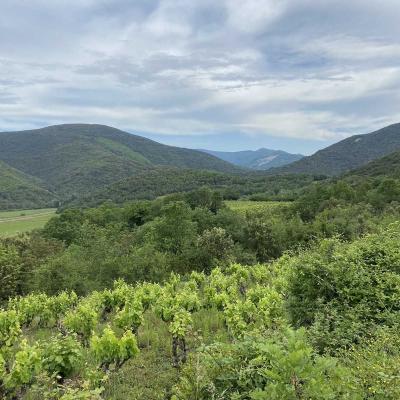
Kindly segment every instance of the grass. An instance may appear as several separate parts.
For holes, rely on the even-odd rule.
[[[5,211],[0,211],[0,236],[4,237],[7,236],[13,236],[21,233],[30,231],[34,229],[42,228],[46,223],[55,213],[56,209],[38,209],[34,210]]]
[[[137,357],[127,362],[122,369],[111,375],[105,386],[104,397],[109,400],[161,400],[170,399],[172,388],[179,380],[180,370],[172,366],[171,341],[171,335],[168,331],[168,324],[161,321],[153,312],[149,311],[145,315],[144,324],[139,328],[138,341],[140,352]],[[214,309],[206,309],[193,313],[193,331],[186,337],[189,356],[202,344],[209,344],[216,341],[229,342],[229,336],[224,325],[222,313]]]
[[[269,210],[287,206],[290,202],[266,201],[260,201],[238,200],[234,200],[232,201],[225,201],[225,203],[231,210],[236,211],[241,213],[245,213],[250,210],[257,211]]]

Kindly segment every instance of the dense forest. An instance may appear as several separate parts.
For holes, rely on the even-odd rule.
[[[0,315],[0,392],[5,399],[178,399],[398,399],[400,395],[398,330],[399,326],[400,262],[398,247],[400,236],[400,181],[393,178],[353,175],[330,180],[310,181],[302,188],[292,186],[291,200],[260,207],[248,207],[247,212],[239,212],[226,203],[226,189],[208,187],[167,195],[151,200],[137,200],[119,204],[108,202],[93,208],[65,208],[42,229],[28,234],[0,240],[0,299],[3,305]]]
[[[317,175],[313,176],[296,174],[287,175],[267,176],[261,172],[252,172],[237,174],[220,173],[211,171],[186,169],[167,167],[158,167],[135,175],[106,186],[92,193],[82,196],[72,196],[61,204],[61,208],[82,207],[86,208],[102,204],[107,201],[120,204],[132,200],[151,200],[161,196],[181,192],[189,192],[200,187],[207,187],[220,192],[224,199],[229,200],[245,197],[254,200],[293,200],[302,188],[315,181],[322,181],[327,177]]]

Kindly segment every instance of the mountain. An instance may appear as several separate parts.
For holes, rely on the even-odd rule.
[[[41,182],[37,179],[13,168],[0,160],[0,209],[12,209],[19,208],[23,209],[55,206],[55,196],[43,187]]]
[[[400,151],[396,151],[386,156],[370,162],[364,166],[351,171],[347,174],[354,176],[353,175],[359,176],[372,177],[387,176],[395,178],[400,178]]]
[[[300,160],[285,166],[272,170],[270,172],[276,174],[283,173],[300,173],[324,175],[338,175],[352,169],[360,167],[376,159],[380,158],[400,149],[400,123],[394,124],[374,132],[366,134],[352,136],[315,153],[314,155],[306,157]]]
[[[304,156],[300,154],[292,154],[279,150],[272,150],[264,148],[261,148],[255,151],[251,150],[232,152],[224,152],[200,149],[200,151],[210,154],[223,160],[242,167],[257,170],[267,170],[271,168],[283,166],[303,158]]]
[[[145,138],[103,125],[81,124],[64,124],[39,129],[16,132],[6,132],[0,133],[0,159],[13,168],[40,179],[46,185],[46,189],[55,193],[62,199],[68,197],[90,193],[104,186],[157,166],[169,166],[181,168],[200,169],[222,172],[233,172],[240,169],[213,156],[198,151],[164,145]]]

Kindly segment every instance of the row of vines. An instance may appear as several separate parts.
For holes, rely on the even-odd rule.
[[[167,324],[171,337],[171,363],[178,369],[186,362],[188,355],[187,336],[192,330],[194,313],[208,309],[218,310],[222,315],[227,331],[232,338],[240,338],[249,331],[260,331],[283,325],[285,320],[283,313],[283,284],[273,267],[260,266],[246,267],[232,265],[228,270],[214,269],[210,275],[194,272],[184,279],[174,274],[162,285],[152,283],[128,284],[122,281],[116,281],[112,289],[92,293],[88,296],[80,298],[73,292],[63,292],[56,296],[36,294],[11,299],[0,313],[0,397],[6,399],[22,399],[27,394],[40,394],[39,399],[101,399],[105,384],[110,374],[122,368],[125,363],[139,354],[138,335],[146,313],[153,313]]]

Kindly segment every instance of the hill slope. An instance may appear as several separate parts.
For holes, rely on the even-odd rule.
[[[387,176],[395,178],[400,178],[400,151],[397,151],[386,156],[376,160],[370,162],[364,166],[350,171],[348,175],[352,175],[372,177]]]
[[[43,188],[40,181],[33,177],[25,174],[11,167],[0,160],[0,209],[31,208],[42,208],[54,205],[55,201],[55,195]]]
[[[389,154],[396,150],[400,150],[400,124],[394,124],[374,132],[367,134],[353,136],[317,152],[313,155],[302,159],[286,166],[272,170],[273,173],[298,173],[315,174],[336,175],[364,165],[371,161]]]
[[[292,154],[279,150],[272,150],[264,148],[259,149],[254,151],[250,150],[234,152],[224,152],[208,150],[199,150],[217,157],[223,160],[239,166],[256,170],[267,170],[271,168],[278,167],[297,161],[304,157],[302,154]]]
[[[164,145],[145,138],[102,125],[76,124],[68,124],[27,131],[0,133],[0,159],[12,167],[41,179],[46,183],[47,189],[54,191],[62,197],[91,192],[103,186],[130,176],[158,165],[186,168],[211,170],[223,172],[234,171],[235,167],[217,158],[198,151]]]
[[[292,196],[295,191],[310,184],[314,179],[308,175],[291,175],[287,174],[278,176],[268,175],[262,172],[250,171],[240,174],[232,174],[172,167],[158,167],[142,172],[104,187],[92,193],[82,196],[77,196],[68,200],[62,207],[82,207],[95,206],[107,201],[115,203],[123,203],[127,201],[142,199],[153,199],[159,196],[180,192],[186,192],[203,187],[207,187],[222,190],[228,198],[231,196],[235,197],[240,195],[261,194],[265,197],[277,198],[280,196],[286,199]]]

